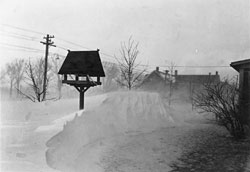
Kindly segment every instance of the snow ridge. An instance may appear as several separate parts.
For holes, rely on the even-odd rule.
[[[161,127],[169,126],[175,122],[170,115],[168,107],[157,93],[141,92],[116,92],[114,93],[110,93],[100,106],[93,110],[89,111],[84,111],[81,116],[76,114],[74,119],[64,125],[63,130],[54,136],[46,143],[48,150],[46,153],[46,158],[47,162],[50,167],[64,171],[74,171],[75,164],[74,163],[77,158],[81,154],[84,147],[98,140],[110,137],[119,134],[136,131],[145,132],[151,131]]]

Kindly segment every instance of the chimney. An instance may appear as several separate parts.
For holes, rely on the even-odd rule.
[[[178,70],[175,70],[175,76],[179,75],[178,74]]]
[[[215,74],[218,75],[218,71],[217,70]]]
[[[159,67],[157,65],[156,70],[157,71],[159,71]]]

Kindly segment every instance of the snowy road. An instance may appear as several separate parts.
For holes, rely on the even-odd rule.
[[[199,171],[208,172],[218,171],[217,172],[233,171],[249,172],[250,170],[247,158],[250,156],[250,147],[249,140],[240,141],[234,141],[229,137],[224,137],[228,134],[224,129],[213,124],[206,124],[189,125],[167,128],[165,128],[149,133],[128,134],[128,135],[118,139],[118,141],[113,141],[115,144],[108,148],[101,158],[101,165],[104,172],[114,172],[118,171],[123,172],[152,172],[150,171],[159,172],[181,172],[192,171],[201,172]]]
[[[154,171],[155,172],[161,172],[172,171],[170,166],[171,162],[176,161],[181,154],[184,148],[182,144],[180,139],[184,137],[189,129],[189,126],[184,126],[182,127],[172,127],[164,128],[147,133],[130,133],[113,141],[115,144],[109,147],[101,159],[102,165],[105,172],[125,171],[129,172],[130,171],[137,172],[141,171],[148,172]]]
[[[242,142],[232,142],[231,138],[224,136],[228,134],[224,129],[213,124],[204,124],[189,125],[173,127],[163,128],[147,133],[128,133],[106,140],[98,141],[87,148],[88,153],[83,156],[84,157],[91,155],[97,155],[99,156],[88,158],[91,163],[87,163],[86,159],[79,158],[74,170],[78,172],[83,171],[91,171],[98,172],[102,171],[107,172],[160,172],[167,172],[203,171],[205,172],[216,171],[220,172],[229,171],[236,171],[249,172],[250,170],[247,166],[247,158],[250,153],[249,139]]]

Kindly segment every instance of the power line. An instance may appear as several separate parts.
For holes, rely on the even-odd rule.
[[[181,65],[177,65],[173,67],[178,68],[228,68],[231,66],[193,66]],[[22,48],[31,50],[36,51],[43,52],[43,50],[27,47],[16,45],[4,43],[0,43],[0,44],[5,45],[11,46],[14,47]],[[173,66],[165,65],[146,65],[140,64],[137,66],[152,67],[157,67],[155,66],[164,67],[171,67]],[[114,56],[109,55],[105,53],[99,53],[102,54],[111,58],[116,59]],[[60,46],[56,46],[59,48],[67,51],[67,49],[63,47]],[[104,56],[103,58],[105,58]]]
[[[14,26],[7,24],[1,24],[1,25],[12,28],[24,31],[28,32],[37,33],[35,34],[40,34],[44,35],[44,33],[36,31],[30,29],[26,29],[19,27]]]
[[[13,35],[9,35],[1,34],[0,32],[0,36],[1,35],[7,36],[19,39],[31,41],[36,42],[38,41],[35,41],[38,40],[38,38],[36,38],[36,40],[33,39],[34,38],[29,38],[21,37]],[[61,46],[57,46],[57,48],[59,48],[63,50],[68,51],[68,49]]]
[[[175,66],[167,65],[145,65],[141,64],[140,66],[144,66],[157,67],[172,67],[177,68],[175,67],[179,68],[183,68],[181,67],[186,68],[226,68],[231,66],[227,65],[229,66],[205,66],[199,65],[195,66],[181,65],[173,65]]]
[[[31,50],[26,49],[12,48],[8,47],[0,46],[1,47],[5,49],[5,50],[18,51],[26,52],[37,53],[41,53],[39,54],[43,53],[43,51]]]
[[[27,29],[23,28],[10,25],[6,24],[1,24],[1,25],[16,29],[28,32],[30,32],[38,34],[44,34],[44,33],[36,31],[29,29]],[[91,49],[85,46],[83,46],[79,44],[69,41],[59,37],[59,39],[58,37],[55,39],[58,39],[64,42],[80,47],[88,50],[92,50]],[[100,52],[100,54],[116,59],[115,57],[106,53]],[[63,47],[60,47],[62,49],[67,50],[69,50]],[[19,36],[21,36],[20,33]],[[23,36],[25,36],[24,34]],[[32,38],[31,36],[30,38]],[[37,37],[36,39],[38,39]]]
[[[186,65],[182,66],[177,66],[179,65],[175,66],[172,67],[180,67],[194,68],[220,68],[231,67],[229,66],[184,66]],[[164,67],[170,67],[172,66],[161,66]]]
[[[16,51],[20,51],[27,52],[36,53],[43,54],[44,52],[44,50],[39,50],[39,52],[37,48],[37,50],[21,49],[17,47],[11,47],[13,48],[9,47],[5,47],[5,45],[0,45],[0,47],[1,47],[7,50]],[[65,55],[61,55],[61,54],[55,52],[51,52],[51,53],[48,54],[51,55],[55,55],[55,54],[60,56],[61,57],[65,58],[66,56]],[[28,48],[27,46],[26,48]]]
[[[34,40],[36,39],[37,40],[41,39],[40,38],[33,36],[24,35],[19,33],[6,31],[4,30],[5,31],[1,30],[0,31],[4,33],[2,34],[6,34],[7,33],[9,35],[22,37],[27,38]]]
[[[74,43],[70,41],[65,40],[60,38],[56,38],[67,43],[80,47],[88,50],[93,50],[89,48],[76,43]],[[116,59],[114,56],[101,52],[99,53],[106,56],[107,56],[111,58]],[[67,51],[70,50],[63,47],[58,47]]]
[[[93,50],[89,48],[76,43],[74,43],[70,41],[64,40],[66,39],[58,38],[58,37],[56,38],[64,42],[77,46],[88,50]],[[116,59],[115,57],[106,53],[100,52],[100,54],[104,55],[111,58]],[[68,51],[69,49],[62,47],[57,46],[57,47],[65,50]]]
[[[180,67],[187,68],[222,68],[231,67],[229,66],[194,66],[180,65],[176,65],[178,66],[173,66],[175,67],[182,68]],[[90,50],[92,49],[86,47],[79,44],[74,43],[70,41],[69,41],[59,38],[59,39],[63,41],[71,44],[74,45]],[[145,65],[139,64],[138,66],[154,67],[158,66],[161,67],[173,67],[169,65]],[[114,56],[106,53],[101,52],[99,53],[110,58],[117,60],[118,59]]]
[[[102,52],[100,52],[100,54],[110,57],[114,59],[116,59],[116,57]]]
[[[173,67],[179,68],[226,68],[231,66],[227,65],[229,66],[203,66],[199,65],[195,66],[181,65],[177,65]],[[30,32],[38,34],[44,34],[44,33],[32,30],[14,26],[6,24],[1,24],[1,25],[12,28],[28,32]],[[91,49],[85,46],[83,46],[79,44],[69,41],[66,40],[62,38],[56,38],[62,41],[79,47],[89,50],[91,50]],[[173,66],[167,65],[147,65],[139,64],[139,66],[154,67],[158,66],[161,67],[171,67]],[[106,53],[101,52],[99,53],[110,58],[115,59],[117,59],[114,56]],[[62,49],[67,51],[69,49],[59,46],[58,48]],[[33,38],[35,37],[31,37],[29,38]],[[36,37],[35,39],[37,39]]]
[[[91,49],[83,46],[79,44],[71,42],[72,41],[63,40],[65,39],[59,38],[58,37],[56,38],[62,41],[73,45],[78,46],[85,49],[90,50],[91,50]]]
[[[14,38],[25,40],[36,42],[36,40],[32,38],[21,37],[19,36],[11,35],[1,34],[0,32],[0,36],[1,35]]]
[[[4,43],[0,42],[1,45],[4,45],[14,47],[25,49],[37,51],[42,51],[43,53],[43,50],[32,48],[23,46],[17,45],[6,43]]]
[[[66,51],[68,51],[68,49],[61,46],[59,46],[57,45],[56,47]]]
[[[4,49],[12,50],[17,51],[32,52],[44,53],[44,50],[33,48],[23,46],[17,45],[6,43],[4,43],[0,42],[1,46],[0,47],[2,47]],[[62,49],[64,50],[66,50],[68,49],[58,46],[57,47]],[[59,53],[59,55],[63,57],[65,57],[65,55],[60,55]],[[54,54],[58,54],[58,53],[52,53]],[[51,54],[50,52],[49,54]],[[11,47],[13,48],[10,48]]]
[[[230,67],[229,65],[227,66],[223,65],[225,66],[221,65],[223,66],[212,66],[212,65],[210,66],[206,65],[208,66],[203,66],[199,65],[198,67],[198,65],[196,66],[180,65],[173,65],[175,66],[167,65],[147,65],[139,64],[138,66],[153,67],[158,67],[156,66],[161,67],[174,67],[183,68],[181,67],[186,68],[225,68]],[[110,55],[106,53],[101,53],[100,51],[100,54],[110,57],[117,60],[118,59],[114,56]]]

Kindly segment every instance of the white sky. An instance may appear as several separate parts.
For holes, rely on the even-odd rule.
[[[43,50],[46,48],[40,42],[47,33],[55,36],[55,45],[68,49],[75,50],[87,50],[85,49],[62,41],[62,39],[93,49],[99,48],[102,53],[119,56],[119,50],[121,41],[127,41],[131,34],[135,40],[139,42],[139,47],[140,53],[138,59],[142,64],[148,64],[150,68],[155,68],[156,65],[168,65],[172,61],[177,65],[217,65],[229,65],[232,61],[250,58],[250,0],[125,0],[52,0],[0,0],[0,44],[1,66],[10,61],[16,58],[36,58],[40,56],[44,56],[44,51],[34,53],[17,50],[18,48],[13,46],[23,46]],[[187,70],[182,68],[182,72],[188,71],[192,73],[199,72],[206,73],[209,71],[214,72],[217,70],[222,73],[233,72],[231,68],[216,68],[208,69],[190,68]],[[67,55],[66,51],[60,48],[51,48],[50,52],[58,53],[62,55]],[[14,28],[15,27],[32,30],[44,34],[38,34]],[[114,59],[101,54],[102,60],[114,61]],[[20,39],[20,35],[26,35],[26,38],[33,37],[33,41]]]

